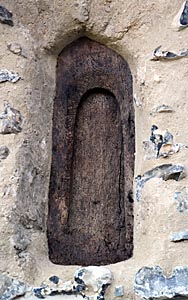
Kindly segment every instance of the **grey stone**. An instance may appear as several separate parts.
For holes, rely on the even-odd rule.
[[[182,213],[183,212],[187,212],[188,214],[188,190],[187,188],[183,188],[181,191],[177,192],[174,193],[174,198],[177,203],[177,207],[176,207],[178,211]]]
[[[173,135],[167,130],[166,130],[163,137],[163,143],[166,144],[172,144],[173,142]]]
[[[21,55],[22,51],[22,49],[20,45],[21,44],[15,43],[10,43],[12,44],[8,44],[7,46],[9,50],[15,54],[20,55]]]
[[[18,254],[22,251],[26,250],[31,241],[29,236],[28,232],[24,230],[23,226],[19,224],[16,228],[15,231],[13,238],[13,245],[16,250]]]
[[[142,190],[146,182],[153,178],[161,178],[161,179],[166,181],[171,179],[174,180],[178,181],[184,178],[186,175],[184,168],[182,165],[163,164],[163,165],[158,166],[146,172],[145,172],[143,176],[139,175],[135,178],[136,182],[136,200],[139,202],[141,199],[142,194]]]
[[[0,275],[0,299],[3,300],[11,300],[17,298],[17,297],[25,295],[26,292],[28,287],[25,283],[22,282],[8,277],[3,275]]]
[[[78,21],[82,23],[83,22],[87,21],[89,19],[89,15],[90,11],[91,0],[75,0],[74,3],[74,7],[75,9],[72,14],[74,18],[78,20]]]
[[[187,27],[188,25],[188,1],[184,1],[179,11],[175,17],[173,21],[173,27],[175,27],[178,31],[183,29]]]
[[[53,275],[55,276],[51,276],[49,279],[49,281],[53,282],[54,284],[58,284],[60,279],[58,278],[60,277]]]
[[[124,288],[121,284],[121,286],[116,286],[114,292],[114,296],[116,297],[120,297],[124,296]]]
[[[135,178],[136,182],[136,198],[137,202],[140,202],[142,195],[142,191],[146,182],[151,179],[148,177],[149,178],[144,177],[144,174],[143,177],[140,175],[139,175]]]
[[[112,274],[108,269],[101,267],[90,266],[85,268],[79,269],[76,271],[74,278],[80,280],[74,281],[69,281],[63,282],[58,276],[54,275],[48,278],[47,281],[42,282],[40,287],[32,287],[24,283],[6,276],[0,275],[0,298],[1,300],[24,299],[28,299],[32,300],[37,299],[76,299],[91,299],[104,300],[105,293],[107,288],[111,282],[112,278]],[[91,286],[94,290],[94,295],[91,295],[91,291],[87,292]],[[83,283],[84,278],[87,285]],[[87,268],[88,269],[89,267],[89,274]]]
[[[172,133],[167,130],[161,131],[156,125],[152,125],[151,129],[150,140],[151,141],[144,141],[144,149],[146,153],[144,159],[151,159],[161,157],[165,157],[165,158],[175,153],[179,152],[180,148],[180,144],[175,144],[173,141],[173,137]]]
[[[188,1],[186,1],[185,0],[184,5],[180,18],[180,23],[183,28],[188,26]]]
[[[172,242],[178,242],[186,240],[188,240],[188,230],[183,230],[183,231],[172,233],[170,239]]]
[[[7,158],[9,154],[9,150],[8,147],[5,146],[1,146],[0,149],[0,161],[6,159]]]
[[[179,59],[184,57],[188,57],[188,52],[187,48],[186,50],[183,49],[178,52],[179,53],[175,53],[165,50],[161,50],[161,46],[159,46],[154,50],[151,60],[157,61],[160,60],[174,60]]]
[[[145,151],[144,160],[156,159],[157,158],[156,155],[156,151],[154,143],[153,143],[150,141],[143,141],[144,151]]]
[[[45,226],[46,222],[44,212],[46,208],[45,197],[45,193],[41,190],[41,186],[45,185],[46,178],[47,178],[41,170],[41,160],[35,160],[36,153],[35,152],[39,150],[29,143],[23,143],[21,147],[22,155],[18,157],[17,162],[17,167],[12,175],[11,179],[11,183],[18,186],[17,189],[17,200],[14,207],[11,212],[10,218],[16,229],[18,224],[22,224],[28,234],[31,231],[27,229],[33,229],[39,231],[45,231]]]
[[[0,275],[0,300],[1,298],[4,293],[8,288],[10,286],[11,286],[12,281],[9,277],[2,275]]]
[[[188,297],[188,284],[187,286],[188,278],[188,266],[181,266],[175,267],[171,276],[167,278],[163,273],[163,269],[159,266],[152,267],[143,267],[136,273],[135,278],[134,287],[135,293],[139,295],[143,299],[151,299],[149,300],[158,299],[162,299],[160,300],[172,298],[177,299],[177,297]],[[181,299],[183,298],[178,298]]]
[[[89,267],[84,267],[79,269],[76,271],[74,276],[75,280],[77,283],[81,283],[92,288],[94,292],[101,292],[104,286],[107,286],[111,284],[113,279],[111,271],[108,269],[103,267],[93,266],[87,266]]]
[[[142,101],[139,95],[135,93],[134,96],[134,101],[137,107],[142,107]]]
[[[0,83],[8,81],[14,83],[15,83],[21,78],[17,73],[11,72],[5,69],[1,70],[0,71]]]
[[[20,112],[12,107],[11,107],[9,103],[5,103],[5,107],[4,112],[3,111],[0,115],[0,123],[1,127],[0,130],[0,134],[9,134],[13,133],[16,134],[22,131],[22,127],[21,127],[23,120],[23,118]]]
[[[46,281],[48,282],[43,282],[40,287],[36,287],[32,289],[33,293],[34,296],[40,299],[44,299],[49,296],[64,295],[77,295],[77,296],[81,294],[82,296],[82,290],[78,290],[77,288],[77,284],[72,282],[73,281],[62,282],[58,277],[54,275],[53,278],[51,277]],[[55,283],[54,281],[55,278]]]
[[[0,22],[4,24],[11,25],[9,26],[14,26],[12,18],[12,13],[9,11],[4,7],[0,5]]]
[[[159,157],[160,150],[162,146],[164,143],[163,132],[160,131],[156,125],[152,125],[151,130],[150,141],[155,145],[156,157],[156,158]]]
[[[25,58],[27,58],[29,54],[28,54],[26,50],[22,48],[20,44],[16,43],[9,43],[11,44],[7,44],[7,49],[8,47],[9,51],[19,56],[21,56]]]
[[[164,143],[161,148],[159,154],[160,157],[164,157],[165,158],[170,156],[171,155],[179,152],[181,148],[179,143],[176,144],[172,143],[167,142],[169,143]]]
[[[162,179],[166,181],[172,179],[178,181],[186,177],[186,174],[183,166],[181,165],[173,165],[171,166],[165,170],[165,171],[162,176]]]
[[[107,269],[102,267],[90,266],[91,267],[82,268],[78,269],[74,275],[74,281],[62,282],[59,277],[55,276],[50,277],[47,282],[43,282],[40,287],[36,287],[32,289],[34,296],[38,298],[43,299],[49,296],[62,295],[75,295],[79,296],[80,294],[83,298],[88,299],[87,292],[88,289],[92,288],[96,299],[100,300],[104,300],[105,291],[110,284],[112,279],[112,273]]]
[[[155,107],[152,109],[152,113],[169,113],[174,112],[174,110],[171,106],[163,104],[164,105],[160,105],[156,107]]]

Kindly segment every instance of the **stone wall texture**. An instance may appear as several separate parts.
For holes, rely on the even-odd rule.
[[[113,275],[113,281],[106,293],[106,299],[118,299],[163,298],[153,291],[154,287],[145,294],[145,277],[149,283],[154,282],[152,272],[164,273],[161,277],[180,278],[171,273],[178,266],[188,266],[187,246],[188,214],[188,163],[187,159],[188,151],[188,84],[188,6],[187,1],[172,0],[62,0],[1,0],[0,5],[0,162],[0,273],[13,279],[17,282],[24,282],[32,286],[40,286],[41,282],[55,275],[66,281],[71,281],[78,266],[64,266],[52,264],[49,260],[46,231],[46,223],[48,211],[48,194],[52,146],[52,116],[56,85],[56,68],[57,58],[63,48],[80,37],[85,36],[107,46],[117,52],[127,61],[132,72],[135,116],[136,139],[134,193],[134,256],[128,260],[107,266]],[[15,296],[6,296],[6,289],[11,285],[10,280],[0,278],[3,287],[1,299],[8,300],[24,294],[23,289]],[[147,268],[136,277],[136,289],[133,288],[135,275],[143,266]],[[104,286],[95,299],[103,299]],[[183,291],[175,296],[186,296],[187,292]],[[164,298],[175,294],[166,292]],[[180,290],[176,281],[175,293]],[[188,271],[177,273],[182,277]],[[65,299],[71,299],[70,296],[65,295]],[[145,270],[150,273],[147,278]]]

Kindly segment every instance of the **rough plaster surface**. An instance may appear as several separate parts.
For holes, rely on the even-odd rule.
[[[179,152],[167,158],[162,157],[144,160],[145,152],[143,144],[150,134],[150,128],[154,124],[173,133],[176,143],[186,144],[188,139],[187,96],[188,59],[183,57],[178,60],[165,60],[151,61],[152,53],[160,44],[165,51],[178,53],[183,49],[187,49],[188,29],[175,31],[172,22],[185,2],[177,0],[141,1],[135,0],[93,0],[89,1],[57,0],[52,1],[46,0],[30,1],[18,0],[2,0],[0,4],[12,12],[13,27],[0,23],[1,42],[0,51],[1,70],[9,70],[22,78],[14,84],[8,81],[0,83],[0,111],[3,112],[5,99],[14,109],[20,112],[23,118],[22,130],[17,134],[0,135],[0,145],[9,148],[9,155],[0,162],[1,181],[0,186],[0,230],[1,234],[0,245],[0,272],[36,285],[47,277],[57,274],[69,281],[77,267],[73,266],[66,267],[53,265],[49,260],[46,237],[46,224],[49,178],[51,158],[51,132],[53,101],[55,94],[56,66],[57,56],[66,45],[83,35],[102,43],[116,51],[126,59],[129,64],[133,77],[135,99],[136,133],[135,177],[163,164],[181,164],[187,171],[187,147],[181,148]],[[187,185],[187,178],[177,181],[172,180],[164,181],[159,178],[153,178],[145,184],[142,193],[142,201],[135,203],[134,254],[130,260],[109,266],[114,276],[114,282],[107,292],[107,299],[112,299],[115,286],[123,285],[126,299],[134,299],[133,279],[136,272],[143,266],[160,265],[167,274],[177,265],[188,265],[186,242],[172,243],[169,238],[170,233],[184,230],[188,217],[177,210],[173,195]],[[154,108],[163,105],[169,106],[174,111],[150,114]]]

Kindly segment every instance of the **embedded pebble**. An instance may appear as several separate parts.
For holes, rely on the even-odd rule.
[[[17,110],[10,106],[10,104],[6,102],[5,104],[4,113],[3,111],[0,115],[0,134],[12,134],[12,133],[16,134],[22,131],[22,127],[23,118],[20,112],[20,111]]]
[[[9,11],[4,7],[0,5],[0,23],[9,25],[10,26],[14,26],[12,18],[12,13]]]
[[[183,189],[174,193],[174,200],[176,201],[177,205],[176,207],[179,212],[181,213],[185,212],[188,213],[188,190],[187,188],[183,188]]]
[[[160,178],[165,181],[170,180],[170,179],[178,181],[186,177],[186,173],[184,168],[182,165],[162,164],[164,165],[160,165],[146,172],[141,176],[142,175],[138,175],[135,179],[136,183],[136,199],[138,203],[141,199],[142,195],[142,191],[144,187],[145,183],[153,178]]]
[[[188,266],[179,266],[175,267],[171,276],[167,278],[163,273],[163,269],[159,266],[155,266],[153,267],[143,267],[136,273],[135,278],[134,287],[135,293],[143,299],[161,299],[161,300],[170,298],[176,298],[177,295],[183,299],[183,297],[188,296],[188,284],[187,286],[188,278]]]
[[[177,53],[172,52],[167,50],[161,50],[161,47],[163,46],[158,46],[153,52],[152,57],[149,59],[152,60],[156,61],[161,60],[174,60],[179,59],[184,57],[188,57],[188,51],[187,49],[183,49],[181,50]]]
[[[1,146],[0,149],[0,161],[6,159],[8,156],[10,151],[9,151],[8,147],[4,146]]]
[[[116,286],[115,289],[114,293],[115,297],[120,297],[124,296],[124,288],[121,284],[121,286]]]
[[[163,104],[162,105],[155,107],[152,109],[152,113],[169,113],[174,112],[174,110],[171,106]]]
[[[78,279],[82,281],[87,286],[93,287],[92,288],[94,292],[100,291],[103,285],[110,285],[112,282],[112,274],[110,270],[106,268],[102,267],[92,266],[88,266],[90,267],[86,267],[78,269],[75,273],[74,278],[75,276],[75,279],[76,283]]]
[[[182,230],[184,231],[176,232],[172,233],[170,237],[170,240],[173,242],[178,242],[186,240],[188,240],[188,230]]]
[[[22,51],[22,49],[20,45],[21,44],[15,43],[10,43],[12,44],[8,44],[7,46],[9,50],[15,54],[20,55],[21,55]]]
[[[150,159],[162,157],[166,158],[167,157],[180,151],[180,144],[174,143],[172,133],[168,130],[167,129],[162,131],[156,125],[152,125],[151,130],[150,136],[150,140],[149,141],[145,141],[143,142],[144,146],[144,151],[145,149],[146,154],[143,159]]]
[[[5,69],[1,70],[0,71],[0,83],[2,83],[8,81],[14,83],[16,83],[21,77],[16,73],[9,71]]]

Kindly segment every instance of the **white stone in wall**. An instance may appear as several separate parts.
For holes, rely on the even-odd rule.
[[[112,279],[113,279],[111,271],[108,269],[103,267],[91,266],[87,266],[89,267],[84,267],[77,270],[74,275],[75,279],[78,278],[82,280],[86,286],[90,288],[95,292],[101,291],[99,290],[105,285],[109,285],[112,283]]]
[[[8,81],[14,83],[16,83],[21,77],[16,73],[9,71],[5,69],[1,69],[3,70],[0,70],[0,83]]]

